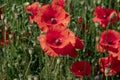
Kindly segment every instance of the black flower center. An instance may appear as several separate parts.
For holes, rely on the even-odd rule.
[[[105,15],[103,17],[105,20],[107,16]]]
[[[113,44],[113,41],[111,40],[107,42],[109,43],[107,44]]]
[[[57,22],[58,21],[54,18],[51,18],[51,22],[52,24],[56,24]]]
[[[55,42],[56,45],[60,45],[61,43],[60,39],[56,39]]]

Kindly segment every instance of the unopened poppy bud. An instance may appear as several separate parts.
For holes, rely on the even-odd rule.
[[[58,58],[57,60],[57,64],[59,64],[60,63],[60,59]]]
[[[32,80],[33,76],[32,75],[28,75],[28,80]]]
[[[76,33],[77,32],[77,28],[75,27],[74,29],[74,33]]]
[[[4,19],[4,15],[2,13],[0,16],[1,21],[2,20]]]
[[[12,79],[15,80],[19,80],[16,78]]]
[[[39,79],[38,75],[35,75],[33,79],[35,80],[39,80]]]
[[[12,39],[13,35],[11,34],[9,34],[9,38]]]
[[[117,0],[118,4],[120,1],[120,0]]]
[[[108,67],[106,68],[105,69],[105,74],[108,74],[110,70],[110,68]]]
[[[23,74],[21,73],[19,74],[18,74],[21,79],[23,76]]]
[[[99,36],[95,36],[97,37],[95,38],[98,43],[99,40]]]
[[[36,42],[34,40],[33,45],[34,46],[36,46]]]
[[[31,4],[28,2],[26,2],[22,5],[27,6]]]
[[[101,4],[101,0],[97,0],[97,4]]]
[[[11,10],[14,12],[16,9],[16,4],[13,4]]]
[[[6,32],[8,30],[8,26],[5,25],[4,27]]]
[[[85,3],[85,1],[84,0],[79,3],[82,5],[86,4]]]
[[[99,25],[99,23],[97,22],[95,22],[95,26],[98,27]]]
[[[111,13],[110,17],[110,21],[112,21],[116,15],[116,12],[112,12],[114,13]]]
[[[8,21],[7,22],[7,18],[6,19],[5,17],[4,22],[6,25]]]
[[[30,56],[33,52],[33,48],[30,48],[29,51]]]

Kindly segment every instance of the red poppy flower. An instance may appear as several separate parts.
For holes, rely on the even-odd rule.
[[[34,3],[26,7],[26,12],[30,12],[31,14],[31,16],[29,18],[31,23],[35,22],[34,21],[35,16],[36,16],[39,9],[39,4],[41,3],[37,2],[34,2]]]
[[[105,31],[101,33],[100,38],[100,40],[97,44],[97,49],[102,52],[108,51],[117,52],[118,52],[119,45],[120,37],[120,33],[114,30],[105,30]]]
[[[49,28],[55,26],[59,24],[64,25],[65,29],[66,28],[70,20],[70,14],[66,12],[63,8],[57,5],[53,5],[47,4],[48,5],[43,5],[38,12],[37,16],[36,17],[35,21],[38,25],[41,30],[45,32],[47,32]]]
[[[4,37],[1,37],[0,41],[0,45],[3,46],[6,44],[10,44],[9,35],[8,31],[7,33],[6,31],[6,40],[4,40]]]
[[[64,8],[65,8],[65,1],[63,0],[52,0],[52,5],[58,5]]]
[[[59,55],[68,55],[72,57],[78,56],[77,55],[77,50],[76,52],[75,47],[78,48],[76,47],[76,38],[73,32],[68,29],[64,29],[59,26],[61,25],[57,26],[56,26],[52,28],[50,28],[46,34],[41,34],[38,38],[38,39],[40,42],[42,48],[45,52],[47,54],[50,56],[54,56],[55,57]],[[81,43],[79,44],[79,45],[83,46],[83,42],[82,41],[80,42],[82,43],[78,42],[77,43]],[[83,48],[79,46],[77,46],[80,48]]]
[[[2,14],[2,8],[0,6],[0,14]]]
[[[76,40],[75,43],[75,48],[79,49],[83,49],[84,48],[84,44],[82,40],[78,37],[76,35],[75,40]]]
[[[112,55],[113,57],[117,57],[118,60],[120,60],[120,45],[119,43],[119,47],[117,52],[115,52],[109,51],[109,55]]]
[[[117,20],[117,14],[115,10],[111,8],[103,8],[100,6],[96,7],[96,8],[94,12],[95,18],[93,18],[93,21],[96,22],[100,23],[100,24],[104,29],[108,24],[109,23],[115,23]]]
[[[1,20],[2,8],[0,6],[0,20]]]
[[[82,16],[79,16],[77,21],[79,24],[83,22],[83,20]]]
[[[76,61],[78,62],[74,62],[72,65],[70,70],[75,74],[73,75],[80,77],[84,77],[86,75],[90,75],[91,73],[91,68],[92,70],[90,63],[87,61]]]
[[[105,75],[106,76],[115,75],[120,72],[120,60],[117,59],[117,57],[112,57],[110,54],[109,56],[100,58],[99,60],[99,64],[101,68],[101,73],[102,71]]]
[[[120,20],[120,12],[118,12],[118,20]]]
[[[13,35],[13,38],[15,41],[16,37],[16,33],[6,32],[5,40],[6,39],[5,41],[3,35],[2,36],[0,39],[0,46],[4,46],[6,44],[10,44],[10,42],[9,35]]]

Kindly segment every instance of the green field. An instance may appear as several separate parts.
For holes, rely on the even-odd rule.
[[[120,10],[120,0],[65,0],[65,11],[69,13],[70,15],[70,21],[67,27],[77,36],[81,38],[81,39],[84,43],[84,48],[80,50],[77,50],[78,54],[76,57],[72,58],[67,55],[68,56],[63,56],[61,55],[57,57],[53,57],[46,54],[42,48],[37,38],[42,32],[36,23],[30,23],[29,19],[30,13],[26,12],[26,8],[29,4],[30,5],[35,2],[39,2],[42,4],[51,4],[53,0],[0,0],[0,6],[2,9],[2,11],[0,23],[0,44],[2,43],[2,37],[4,41],[4,45],[1,45],[0,46],[0,80],[120,80],[120,69],[119,71],[120,66],[118,66],[118,73],[114,75],[106,76],[100,70],[101,67],[98,63],[99,59],[108,55],[108,51],[104,52],[103,54],[99,51],[96,48],[96,44],[99,42],[100,38],[100,34],[105,30],[111,29],[120,32],[120,22],[119,20],[117,21],[113,24],[108,24],[106,28],[102,28],[100,24],[93,21],[94,16],[95,18],[94,11],[97,6],[101,6],[105,8],[111,8],[117,11],[118,13]],[[75,76],[70,70],[72,64],[76,61],[82,61],[80,60],[88,61],[91,65],[92,70],[90,75],[86,75],[83,77]],[[10,43],[8,45],[6,39],[9,38]],[[78,17],[82,17],[82,21],[80,22]],[[6,35],[9,32],[8,38]],[[115,64],[119,64],[120,62],[119,62]],[[119,17],[120,19],[120,14]]]

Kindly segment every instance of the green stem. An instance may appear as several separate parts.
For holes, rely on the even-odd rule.
[[[106,76],[106,80],[108,80],[108,76]]]
[[[32,60],[32,55],[30,53],[30,59],[29,63],[25,72],[25,76],[26,76],[30,67]]]

